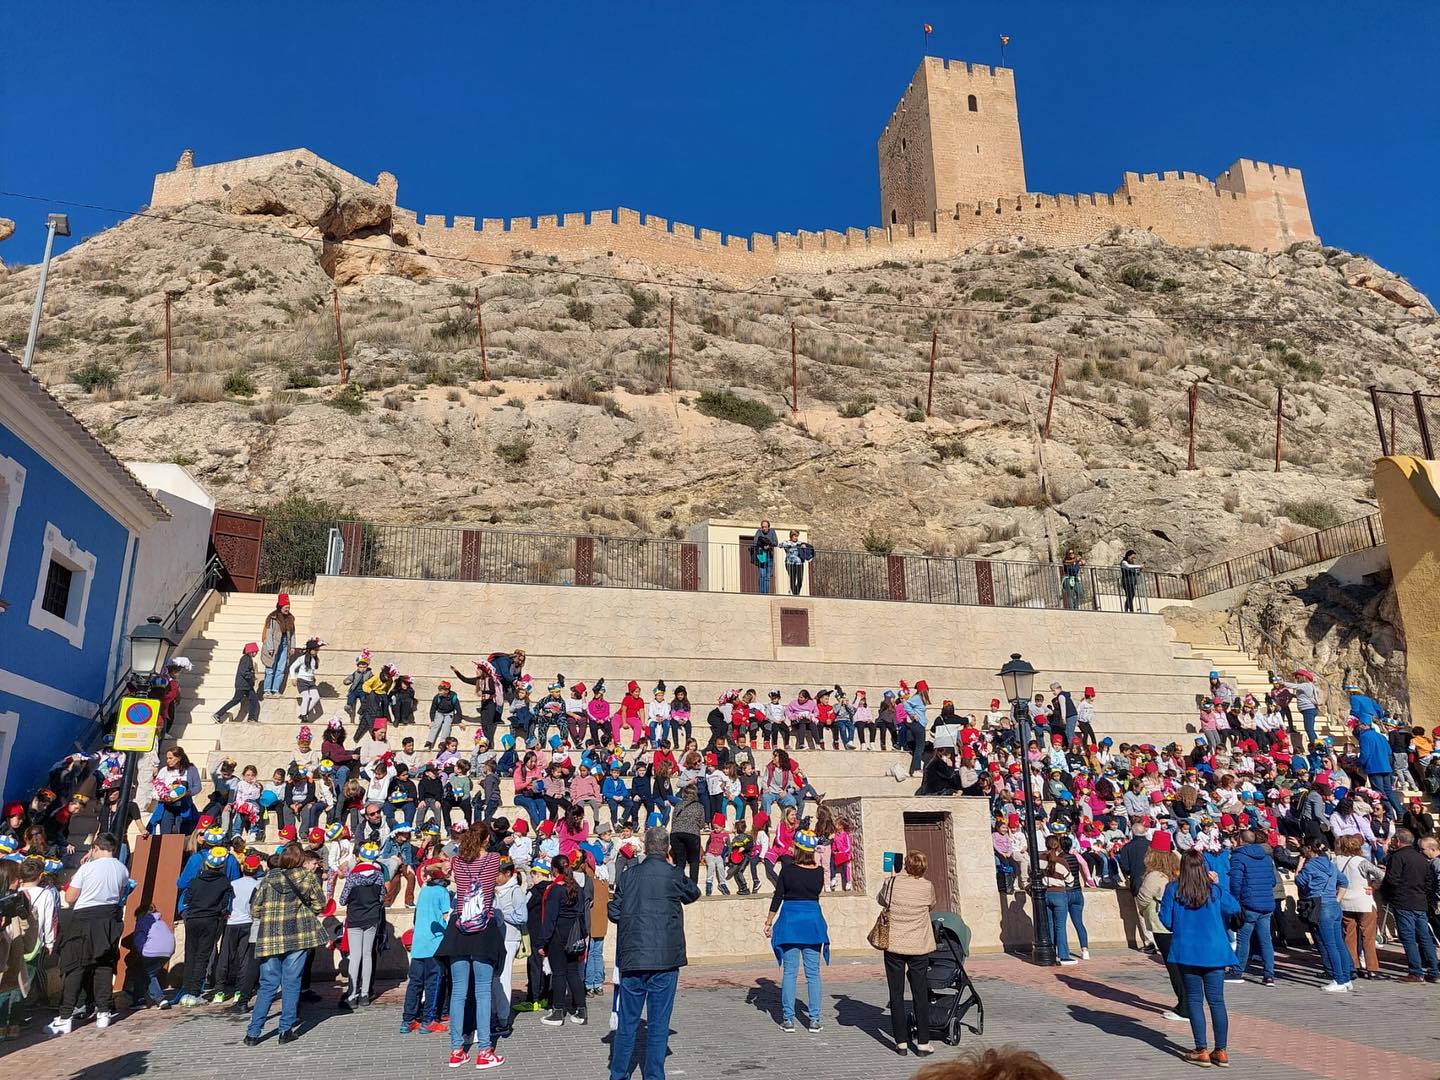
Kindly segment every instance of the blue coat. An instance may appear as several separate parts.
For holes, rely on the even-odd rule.
[[[1327,855],[1309,859],[1296,876],[1295,882],[1302,898],[1315,898],[1333,903],[1337,901],[1337,889],[1348,886],[1348,879]]]
[[[1393,771],[1392,752],[1387,738],[1372,726],[1362,725],[1358,730],[1360,768],[1368,775],[1381,774],[1389,774]]]
[[[1386,713],[1376,700],[1364,694],[1354,693],[1349,696],[1349,713],[1362,721],[1385,717]]]
[[[1168,959],[1173,963],[1208,969],[1238,967],[1239,963],[1234,950],[1229,944],[1223,916],[1239,914],[1239,903],[1227,892],[1215,885],[1211,886],[1209,901],[1198,909],[1187,908],[1177,900],[1177,882],[1167,884],[1161,902],[1159,915],[1162,922],[1174,935]]]
[[[1207,851],[1202,854],[1207,867],[1211,871],[1216,873],[1219,879],[1219,888],[1228,893],[1232,892],[1230,879],[1231,869],[1231,853],[1228,849],[1217,852]]]
[[[1263,846],[1256,843],[1241,846],[1232,853],[1230,868],[1230,891],[1244,910],[1262,913],[1272,913],[1275,909],[1274,891],[1277,881],[1273,859]]]

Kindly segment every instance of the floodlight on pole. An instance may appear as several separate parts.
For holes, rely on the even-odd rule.
[[[55,236],[69,237],[71,233],[68,215],[60,213],[53,213],[47,216],[47,235],[27,341],[23,356],[23,368],[27,371],[31,371],[48,276],[48,272]]]

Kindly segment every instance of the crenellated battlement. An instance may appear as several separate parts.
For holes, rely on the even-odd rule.
[[[783,271],[810,272],[865,266],[885,261],[942,258],[997,238],[1056,246],[1091,244],[1117,227],[1145,229],[1173,244],[1203,246],[1230,244],[1272,251],[1315,236],[1299,168],[1240,158],[1214,180],[1191,171],[1124,172],[1115,192],[1044,194],[1026,190],[1013,69],[926,56],[916,70],[878,140],[882,225],[834,230],[733,234],[622,207],[508,218],[416,213],[395,205],[393,221],[416,230],[423,252],[453,258],[437,274],[466,277],[463,259],[472,258],[479,266],[516,261],[525,252],[593,257],[623,257],[751,279]],[[395,204],[398,184],[393,174],[383,171],[373,185],[302,148],[198,167],[188,150],[170,172],[156,175],[151,206],[168,206],[220,199],[236,182],[263,177],[284,165],[312,166],[345,185],[373,190]]]

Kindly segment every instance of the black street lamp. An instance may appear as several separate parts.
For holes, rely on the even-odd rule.
[[[128,696],[157,699],[164,684],[163,673],[171,651],[178,643],[159,616],[150,616],[144,624],[137,625],[129,635],[130,654],[131,658],[127,690]],[[128,825],[125,808],[129,806],[137,778],[139,752],[126,750],[121,782],[120,809],[120,820]],[[156,736],[158,742],[159,734],[157,725]]]
[[[1045,905],[1045,889],[1041,875],[1033,794],[1028,748],[1031,738],[1030,700],[1037,671],[1016,652],[998,673],[1019,731],[1020,741],[1021,775],[1029,865],[1029,890],[1031,895],[1033,935],[1031,954],[1032,962],[1043,967],[1057,964],[1057,954],[1049,923],[1048,911]]]

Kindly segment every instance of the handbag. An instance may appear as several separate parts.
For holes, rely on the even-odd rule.
[[[867,936],[868,943],[874,948],[880,951],[888,951],[890,938],[890,906],[893,893],[894,880],[892,877],[881,890],[881,897],[882,909]]]

